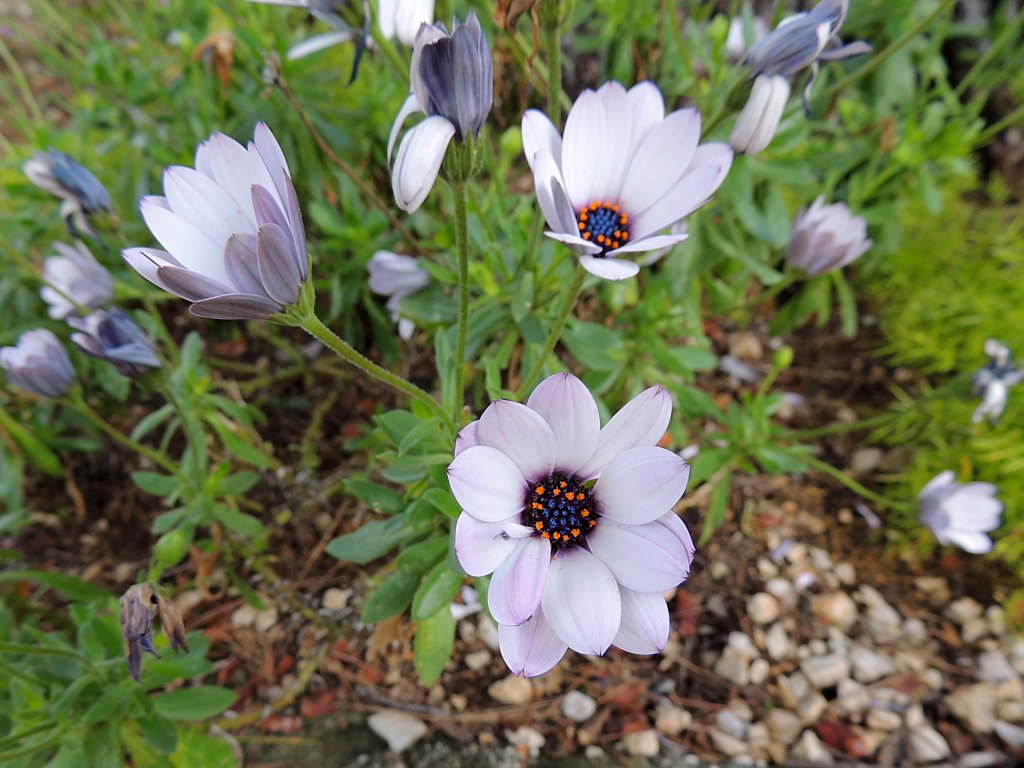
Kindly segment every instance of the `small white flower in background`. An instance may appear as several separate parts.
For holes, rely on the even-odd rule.
[[[415,327],[411,320],[400,318],[400,303],[402,298],[416,292],[430,283],[430,276],[427,271],[418,266],[417,259],[387,251],[377,251],[368,263],[369,277],[369,287],[372,292],[389,297],[386,306],[399,329],[399,335],[406,340],[411,338]]]
[[[415,112],[425,113],[428,117],[406,133],[399,147],[392,171],[392,186],[398,208],[410,213],[418,209],[434,184],[452,137],[464,142],[479,135],[492,106],[493,94],[493,65],[489,44],[474,13],[470,13],[464,24],[455,19],[450,35],[442,23],[421,26],[416,36],[410,71],[412,91],[396,117],[389,137],[387,155],[389,164],[397,137],[406,119]]]
[[[707,202],[723,181],[732,163],[732,151],[726,144],[700,144],[700,113],[689,108],[666,114],[660,90],[648,81],[627,90],[617,82],[609,82],[596,91],[584,90],[570,110],[562,137],[549,118],[538,110],[527,110],[522,121],[524,153],[533,172],[539,204],[550,229],[546,234],[579,252],[582,267],[593,274],[609,280],[624,280],[639,273],[639,264],[618,256],[666,248],[685,239],[687,233],[660,234]]]
[[[678,455],[657,445],[668,427],[672,409],[671,397],[663,387],[653,387],[634,397],[602,429],[596,401],[580,380],[566,373],[551,376],[535,388],[526,405],[498,399],[460,433],[448,474],[452,490],[462,509],[455,532],[455,551],[464,570],[472,576],[492,575],[486,602],[499,627],[499,648],[513,673],[532,677],[549,671],[569,649],[598,656],[613,644],[631,653],[651,654],[663,649],[669,635],[669,615],[663,593],[687,579],[695,548],[685,525],[672,510],[686,488],[690,468]]]
[[[339,7],[345,4],[344,0],[340,2],[333,0],[249,0],[257,3],[289,7],[301,8],[317,19],[332,27],[333,31],[317,35],[294,45],[286,54],[287,59],[296,60],[332,46],[354,40],[358,45],[350,79],[355,80],[360,58],[366,45],[368,29],[359,29],[346,22],[338,13]],[[363,5],[364,18],[369,19],[369,4],[364,0]]]
[[[768,22],[760,16],[754,16],[752,22],[753,39],[748,41],[745,36],[745,24],[742,16],[737,16],[731,19],[725,43],[725,49],[729,58],[733,60],[740,60],[750,47],[758,42],[768,34]]]
[[[388,39],[396,37],[405,45],[413,47],[421,24],[429,24],[433,23],[434,5],[434,0],[379,0],[379,11],[378,24],[383,35]]]
[[[784,19],[775,30],[754,44],[742,59],[755,78],[751,94],[734,127],[729,141],[736,150],[748,154],[756,154],[768,146],[777,129],[790,93],[789,78],[810,67],[811,74],[803,93],[805,109],[809,113],[809,92],[817,73],[819,61],[839,60],[871,51],[870,46],[862,42],[843,45],[837,36],[848,11],[848,0],[824,0],[809,12],[797,14]]]
[[[115,308],[108,311],[98,310],[83,318],[68,318],[68,324],[80,332],[71,335],[71,341],[88,354],[111,363],[124,376],[135,376],[150,368],[158,368],[162,366],[152,342],[142,329],[122,310]]]
[[[0,347],[0,366],[6,370],[9,383],[28,393],[48,397],[58,397],[67,393],[76,379],[74,370],[65,350],[55,335],[47,329],[37,329],[23,333],[15,347]]]
[[[69,298],[79,305],[93,309],[107,303],[113,298],[114,280],[110,273],[96,260],[81,241],[76,241],[74,247],[58,242],[53,244],[59,255],[46,258],[43,267],[43,278],[49,284],[40,290],[41,298],[49,305],[48,314],[55,319],[62,319],[76,313],[76,307]]]
[[[776,132],[790,94],[790,85],[788,79],[781,75],[759,75],[755,80],[750,96],[737,121],[730,136],[730,143],[735,150],[748,154],[757,154],[767,147]]]
[[[1017,367],[1013,355],[1008,347],[995,339],[987,339],[984,348],[990,359],[990,363],[975,373],[972,379],[972,392],[977,396],[982,396],[982,401],[973,414],[972,423],[979,423],[986,417],[991,425],[997,423],[1006,407],[1010,387],[1014,386],[1024,381],[1024,370]]]
[[[60,212],[72,236],[77,237],[81,234],[96,235],[88,221],[88,216],[101,211],[112,212],[111,195],[93,174],[68,154],[52,148],[45,152],[38,152],[23,165],[23,172],[33,184],[55,195],[63,200]]]
[[[787,250],[787,260],[793,266],[802,270],[809,276],[815,276],[837,269],[854,261],[867,251],[874,242],[866,236],[866,223],[864,219],[854,215],[844,203],[825,205],[823,196],[819,196],[809,209],[801,209],[796,219]]]
[[[956,482],[953,471],[944,471],[928,483],[919,494],[919,517],[921,522],[931,530],[941,544],[953,544],[970,553],[981,554],[991,551],[994,544],[987,534],[999,526],[1003,505],[995,497],[998,488],[991,483],[977,482],[963,484]]]
[[[173,165],[164,172],[164,196],[151,196],[143,199],[139,207],[150,230],[166,249],[132,248],[122,252],[128,263],[150,282],[192,303],[189,311],[198,316],[223,319],[265,319],[298,301],[301,287],[307,278],[308,262],[302,219],[286,159],[268,126],[260,123],[247,149],[224,134],[214,134],[196,150],[196,169]]]

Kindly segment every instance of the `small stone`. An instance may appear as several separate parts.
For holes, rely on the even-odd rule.
[[[898,612],[887,604],[882,605],[872,605],[868,610],[864,618],[864,625],[872,639],[878,643],[892,643],[900,637],[901,631],[901,618]]]
[[[773,740],[784,744],[791,744],[795,742],[803,728],[800,718],[793,712],[783,709],[771,709],[766,718],[766,723]]]
[[[579,691],[573,690],[567,693],[562,703],[562,712],[566,717],[575,722],[580,723],[585,721],[595,714],[597,707],[596,701],[591,697]]]
[[[840,681],[837,688],[836,699],[833,704],[838,715],[852,716],[858,714],[869,708],[871,701],[871,696],[867,688],[862,684],[852,679]]]
[[[607,756],[604,750],[600,747],[596,745],[589,745],[584,751],[584,755],[590,762],[598,762],[603,764],[606,760]]]
[[[729,352],[730,354],[747,361],[757,361],[762,359],[764,355],[763,346],[757,335],[751,332],[743,331],[732,334],[729,340]]]
[[[1018,674],[1004,654],[997,650],[988,650],[979,654],[977,660],[979,680],[989,682],[1001,682],[1020,679]]]
[[[628,754],[637,757],[653,757],[657,756],[660,750],[659,738],[657,732],[651,728],[646,730],[633,732],[626,734],[622,742]]]
[[[957,768],[991,768],[998,765],[1003,762],[1002,757],[988,752],[979,751],[964,754],[959,759],[957,763]]]
[[[764,581],[779,576],[779,571],[778,566],[770,560],[766,558],[760,558],[757,564],[758,574]]]
[[[749,684],[749,657],[732,646],[726,646],[714,667],[714,671],[722,677],[738,686],[745,686]]]
[[[730,757],[734,758],[747,753],[748,749],[745,742],[726,733],[717,729],[712,729],[710,733],[713,744],[718,751]]]
[[[864,646],[858,645],[850,651],[850,658],[854,680],[864,683],[870,683],[892,674],[897,670],[889,658]]]
[[[751,685],[760,685],[766,681],[770,673],[771,667],[768,661],[759,658],[753,661],[749,668],[749,681]]]
[[[881,462],[884,456],[884,452],[880,449],[876,447],[864,447],[856,449],[851,458],[850,468],[856,473],[861,474],[869,473],[875,470]]]
[[[828,707],[828,702],[821,693],[814,692],[802,700],[797,710],[797,714],[805,725],[812,725],[820,721]]]
[[[834,764],[833,754],[812,730],[805,730],[796,746],[792,749],[791,756],[796,759],[820,766],[830,766]]]
[[[937,730],[928,726],[909,732],[909,747],[912,758],[918,763],[930,763],[948,758],[951,754],[949,746],[943,736]]]
[[[915,579],[914,583],[916,588],[926,595],[930,604],[935,607],[948,605],[950,600],[950,592],[947,579],[939,576],[923,576]]]
[[[962,639],[967,643],[975,643],[987,635],[989,630],[989,622],[983,617],[976,617],[965,622],[961,630]]]
[[[795,672],[787,676],[780,676],[777,682],[780,696],[784,706],[794,709],[798,707],[801,701],[807,697],[813,692],[810,684],[807,678],[800,672]]]
[[[408,713],[395,710],[384,710],[370,715],[367,719],[367,725],[375,734],[385,741],[392,752],[399,753],[403,751],[425,735],[428,730],[427,726],[420,720]]]
[[[946,611],[946,615],[951,619],[958,624],[963,625],[972,619],[980,618],[983,612],[982,607],[974,599],[967,597],[963,597],[951,603]]]
[[[522,754],[532,759],[538,757],[545,743],[545,739],[543,735],[535,729],[525,726],[521,726],[514,732],[506,730],[505,735],[507,740]]]
[[[498,629],[496,623],[491,619],[485,615],[481,614],[477,628],[477,633],[479,637],[491,651],[499,651]]]
[[[261,633],[266,633],[278,623],[278,612],[276,608],[272,606],[257,613],[255,617],[254,628]]]
[[[484,669],[491,661],[493,657],[490,651],[486,649],[482,649],[465,655],[465,664],[470,670],[477,671]]]
[[[976,732],[983,733],[992,733],[996,716],[996,686],[991,683],[980,683],[959,688],[944,699],[951,712],[968,725]]]
[[[746,739],[749,727],[749,722],[730,709],[723,709],[718,712],[716,720],[721,731],[733,738],[742,741]]]
[[[914,618],[909,618],[904,621],[902,627],[902,632],[904,637],[911,645],[918,646],[922,645],[928,640],[928,634],[926,626],[920,619]]]
[[[835,564],[834,572],[842,585],[847,586],[855,586],[857,579],[856,570],[853,565],[844,561]]]
[[[322,608],[327,611],[336,612],[345,609],[353,592],[351,589],[341,589],[332,587],[325,591],[322,598]]]
[[[868,728],[890,732],[899,728],[902,723],[902,719],[898,713],[886,709],[876,708],[868,712],[865,722]]]
[[[926,720],[923,709],[920,705],[914,705],[907,708],[903,718],[906,728],[913,730],[926,726]]]
[[[996,696],[999,701],[1024,701],[1024,683],[1019,679],[1014,679],[1001,682],[997,685]]]
[[[241,627],[252,627],[256,621],[257,609],[248,603],[244,603],[231,614],[231,623],[236,626]]]
[[[945,687],[945,681],[944,677],[940,671],[933,668],[927,668],[918,675],[919,680],[926,685],[929,690],[934,691],[938,691]]]
[[[655,727],[658,732],[670,736],[676,736],[689,728],[693,722],[692,714],[687,710],[669,705],[663,705],[658,707],[655,723]]]
[[[528,703],[533,699],[533,683],[529,679],[513,675],[511,675],[491,684],[488,689],[489,696],[499,703],[507,705],[516,705]]]
[[[807,560],[808,554],[808,550],[806,545],[799,542],[795,542],[787,549],[785,557],[787,561],[793,565],[801,565]]]
[[[768,624],[774,622],[779,616],[779,601],[772,595],[765,592],[760,592],[755,594],[748,600],[747,607],[747,611],[749,616],[752,621],[758,624]]]
[[[819,690],[834,686],[850,676],[850,661],[839,654],[830,654],[825,656],[817,656],[808,658],[802,661],[800,665],[802,671],[813,686]]]
[[[846,632],[856,621],[858,613],[856,605],[851,597],[843,592],[833,592],[816,596],[812,600],[812,611],[818,618],[827,624],[834,625]]]
[[[723,580],[732,574],[732,569],[728,564],[721,560],[714,560],[709,567],[709,573],[712,580],[717,581]]]
[[[793,651],[793,647],[787,632],[781,623],[776,623],[769,629],[764,638],[764,643],[765,649],[771,659],[775,661],[782,661],[789,658]]]
[[[1024,747],[1024,728],[1006,722],[1002,720],[997,720],[994,724],[994,731],[1004,742],[1016,748],[1020,748]]]
[[[785,578],[777,577],[768,580],[766,584],[765,590],[776,598],[787,610],[791,610],[796,607],[798,596],[795,588],[792,582]]]
[[[819,547],[811,547],[808,551],[813,567],[823,572],[830,572],[833,568],[833,563],[832,556],[825,550]]]
[[[997,706],[997,715],[998,719],[1011,722],[1019,722],[1024,721],[1024,702],[1020,701],[1002,701]]]
[[[985,616],[989,623],[989,627],[992,634],[997,637],[1001,637],[1006,634],[1007,629],[1005,611],[1001,606],[993,605],[987,608],[985,612]]]

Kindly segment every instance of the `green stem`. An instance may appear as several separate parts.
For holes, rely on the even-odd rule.
[[[405,396],[419,401],[427,406],[438,415],[447,426],[454,428],[452,420],[438,401],[422,389],[369,360],[338,336],[319,319],[311,309],[304,312],[296,306],[296,311],[285,316],[290,324],[298,326],[330,349],[347,362]]]
[[[148,458],[171,474],[177,474],[179,468],[177,464],[159,452],[139,442],[124,434],[108,422],[86,402],[80,391],[73,391],[65,401],[69,405],[77,410],[102,431],[117,442]]]
[[[850,477],[840,470],[821,460],[802,453],[786,451],[795,458],[806,463],[813,468],[828,475],[859,495],[874,502],[893,510],[906,509],[911,509],[913,505],[905,502],[895,502],[880,494],[876,493]]]
[[[583,285],[587,273],[582,267],[577,265],[575,275],[572,282],[565,289],[562,295],[562,302],[555,322],[540,354],[535,362],[533,367],[521,382],[518,391],[521,396],[532,387],[542,372],[561,335],[569,315],[575,304]]]
[[[817,100],[826,101],[858,80],[876,70],[890,57],[913,40],[939,17],[954,5],[957,0],[943,0],[935,9],[888,46],[881,52],[868,58],[867,62],[861,67],[838,80],[819,94]]]
[[[1020,123],[1024,118],[1024,105],[1022,105],[994,124],[990,126],[978,136],[974,143],[974,148],[979,148],[985,145],[1001,132],[1010,126]]]
[[[561,119],[561,110],[562,82],[560,27],[556,25],[544,31],[548,71],[548,81],[547,104],[548,116],[556,126],[560,125]],[[551,0],[544,0],[544,2],[551,2]]]
[[[410,65],[398,52],[391,39],[386,38],[381,34],[376,34],[373,38],[375,42],[392,64],[399,75],[407,83],[409,82],[410,72]]]
[[[30,84],[16,57],[12,53],[1,36],[0,39],[0,57],[10,72],[32,116],[36,123],[35,127],[37,130],[45,126],[47,122],[39,105],[35,98]]]
[[[452,400],[453,406],[453,420],[458,425],[464,402],[465,380],[465,358],[467,338],[469,301],[468,284],[468,243],[466,183],[462,181],[452,182],[455,207],[455,237],[458,262],[458,296],[457,341],[454,361],[455,369],[455,392]]]
[[[791,431],[787,434],[795,439],[804,439],[821,437],[868,429],[883,425],[892,420],[893,416],[889,414],[881,414],[873,417],[852,422],[845,422],[817,428]]]

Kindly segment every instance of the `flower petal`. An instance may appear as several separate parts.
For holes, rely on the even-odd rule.
[[[530,529],[518,523],[518,516],[495,522],[482,522],[467,513],[461,513],[457,521],[455,535],[455,551],[461,565],[469,576],[478,577],[492,573],[506,560],[515,548],[518,539],[528,536],[532,533]]]
[[[480,444],[479,435],[479,419],[467,425],[458,433],[454,449],[454,456],[457,456],[466,449]]]
[[[173,166],[166,169],[163,179],[164,190],[171,211],[199,227],[214,243],[224,243],[232,232],[245,232],[254,230],[254,222],[249,214],[219,185],[212,179],[191,168],[180,166]]]
[[[194,302],[190,307],[190,312],[195,316],[217,319],[239,320],[258,319],[265,319],[281,311],[283,307],[277,303],[262,296],[243,294],[231,294],[209,298]]]
[[[526,405],[506,400],[496,400],[484,411],[479,421],[478,438],[482,444],[496,448],[512,459],[526,479],[531,482],[545,479],[551,475],[556,457],[556,440],[551,428],[542,416]]]
[[[637,252],[647,252],[659,249],[666,249],[689,238],[688,232],[680,232],[675,234],[654,235],[630,242],[623,246],[608,252],[608,257]],[[665,252],[659,255],[655,255],[651,261],[640,260],[642,264],[646,266],[661,258]]]
[[[664,102],[661,92],[655,84],[649,81],[644,81],[633,86],[628,92],[628,107],[634,123],[634,147],[639,146],[645,138],[648,130],[659,124],[665,117],[665,109]]]
[[[243,293],[258,295],[266,295],[259,273],[256,235],[245,232],[231,235],[227,242],[224,256],[225,266],[234,287]]]
[[[391,160],[395,143],[405,121],[409,116],[416,112],[423,111],[414,93],[409,95],[403,104],[392,126],[389,136],[387,148],[387,158],[388,166],[391,167]]]
[[[560,232],[550,231],[545,231],[544,234],[548,237],[567,245],[579,252],[585,254],[595,254],[601,252],[601,247],[582,238],[577,235],[565,234]]]
[[[223,263],[223,251],[224,243],[216,243],[207,234],[179,215],[169,210],[162,205],[147,197],[140,202],[140,210],[147,225],[156,238],[175,258],[183,267],[225,284],[229,283],[229,278]]]
[[[294,251],[294,242],[291,236],[280,227],[274,224],[265,224],[259,228],[257,236],[257,261],[261,281],[268,296],[284,305],[293,304],[298,300],[301,281],[301,275]]]
[[[619,281],[635,277],[639,272],[639,267],[636,263],[624,260],[586,255],[580,255],[580,264],[586,271],[601,278],[614,281]]]
[[[662,593],[639,593],[622,587],[621,592],[621,623],[613,642],[615,646],[631,653],[646,655],[660,652],[667,642],[670,628],[668,608]]]
[[[572,474],[592,455],[596,447],[600,426],[600,417],[597,404],[585,385],[575,376],[563,372],[548,377],[537,386],[527,401],[527,406],[538,413],[550,425],[556,445],[555,468]]]
[[[617,455],[635,447],[656,445],[664,435],[670,422],[672,410],[672,397],[663,386],[654,386],[639,394],[622,407],[600,431],[597,449],[584,466],[580,468],[579,475],[586,480],[598,477],[609,461]]]
[[[161,285],[174,294],[193,302],[217,296],[228,294],[234,292],[230,286],[188,269],[171,266],[162,266],[157,268],[157,275],[161,281]]]
[[[640,525],[622,525],[603,519],[588,535],[587,544],[591,552],[605,564],[622,586],[641,592],[662,592],[675,587],[684,581],[689,571],[691,558],[684,546],[676,537],[666,534],[665,528],[656,522]]]
[[[701,114],[692,108],[673,112],[661,122],[648,131],[630,163],[622,189],[621,201],[624,208],[635,216],[647,209],[667,194],[686,171],[700,138]]]
[[[550,157],[557,164],[561,157],[562,151],[562,139],[557,129],[549,118],[539,110],[531,109],[524,113],[522,123],[522,134],[523,150],[531,170],[537,172],[535,165],[537,155],[544,154]]]
[[[392,175],[392,187],[398,207],[410,214],[418,209],[433,186],[450,142],[455,133],[455,126],[443,117],[433,116],[427,118],[408,132],[401,142]]]
[[[537,536],[531,536],[516,542],[514,551],[493,573],[489,586],[487,600],[491,614],[499,624],[517,626],[526,622],[536,611],[544,594],[551,557],[550,540]]]
[[[528,490],[526,480],[514,462],[502,452],[493,447],[478,445],[463,451],[456,456],[448,468],[448,477],[453,493],[465,512],[484,522],[495,522],[509,518],[522,512]]]
[[[542,602],[544,614],[555,634],[571,648],[581,653],[599,655],[606,651],[619,629],[621,610],[619,588],[612,574],[598,558],[584,549],[576,548],[561,553],[551,561],[548,573],[548,579]]]
[[[535,186],[539,204],[550,227],[558,232],[578,236],[575,215],[564,191],[564,182],[555,160],[546,154],[538,154],[535,160]]]
[[[685,491],[690,471],[685,461],[671,451],[654,446],[640,446],[619,454],[609,461],[594,487],[594,496],[599,500],[602,515],[616,522],[632,525],[639,525],[650,522],[671,510]]]
[[[684,577],[688,575],[689,570],[695,555],[696,549],[689,531],[686,525],[680,517],[674,512],[669,512],[656,519],[655,522],[667,528],[670,534],[676,538],[682,545],[687,555],[687,563],[686,568],[687,572]]]
[[[984,533],[953,528],[943,531],[944,543],[952,543],[959,547],[965,551],[974,554],[985,554],[993,550],[994,545],[992,540]]]
[[[586,90],[579,96],[568,115],[563,136],[561,169],[566,183],[566,191],[573,207],[577,208],[595,201],[618,198],[632,142],[632,119],[625,90],[619,83],[612,81],[607,83],[597,92]]]
[[[698,165],[694,162],[692,166],[660,200],[642,212],[634,215],[633,221],[632,238],[639,239],[662,230],[696,210],[708,200],[724,179],[732,161],[731,149],[723,145],[727,150],[715,153],[722,161],[714,163],[705,161]],[[695,161],[698,153],[705,157],[707,148],[717,145],[704,145],[695,152]]]
[[[551,670],[565,654],[567,646],[552,630],[541,609],[540,609],[525,623],[519,626],[500,625],[498,630],[500,653],[513,674],[529,677],[539,676]]]

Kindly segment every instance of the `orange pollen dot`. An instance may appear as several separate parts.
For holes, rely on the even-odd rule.
[[[623,225],[628,223],[628,215],[626,214],[622,214],[620,219]]]
[[[553,533],[555,534],[552,534],[552,538],[556,540],[560,540],[561,538],[561,533],[557,532]]]
[[[560,487],[564,489],[565,488],[567,487],[567,482],[563,481],[560,482]]]
[[[571,530],[572,535],[574,538],[579,536],[581,534],[581,530],[575,528]]]
[[[538,521],[535,525],[535,529],[539,531],[543,529],[544,525],[543,521]]]
[[[544,491],[546,490],[544,486],[540,485],[538,485],[535,489],[535,493],[539,495],[541,495],[546,492]]]
[[[590,514],[590,510],[588,509],[583,509],[580,513],[582,517],[588,517]]]
[[[547,532],[545,532],[541,534],[542,538],[549,539],[551,538],[551,534]]]
[[[591,238],[591,234],[590,232],[586,232],[583,234],[583,238],[586,240],[590,240]]]
[[[581,501],[585,499],[585,494],[581,491],[582,492],[578,492],[577,496],[578,500],[582,500]]]
[[[585,231],[586,227],[586,225],[582,220],[578,225],[579,230],[581,231]]]
[[[589,527],[593,527],[596,526],[597,522],[596,520],[590,520],[589,523]]]
[[[566,498],[571,501],[575,499],[576,495],[572,492],[567,492],[566,494]]]
[[[554,496],[558,496],[561,494],[561,490],[557,488],[554,488],[552,492]]]
[[[588,215],[586,211],[582,211],[584,212],[581,212],[580,217],[581,221],[586,221],[588,217]]]
[[[537,510],[543,510],[543,505],[537,502],[533,502],[530,507]]]

